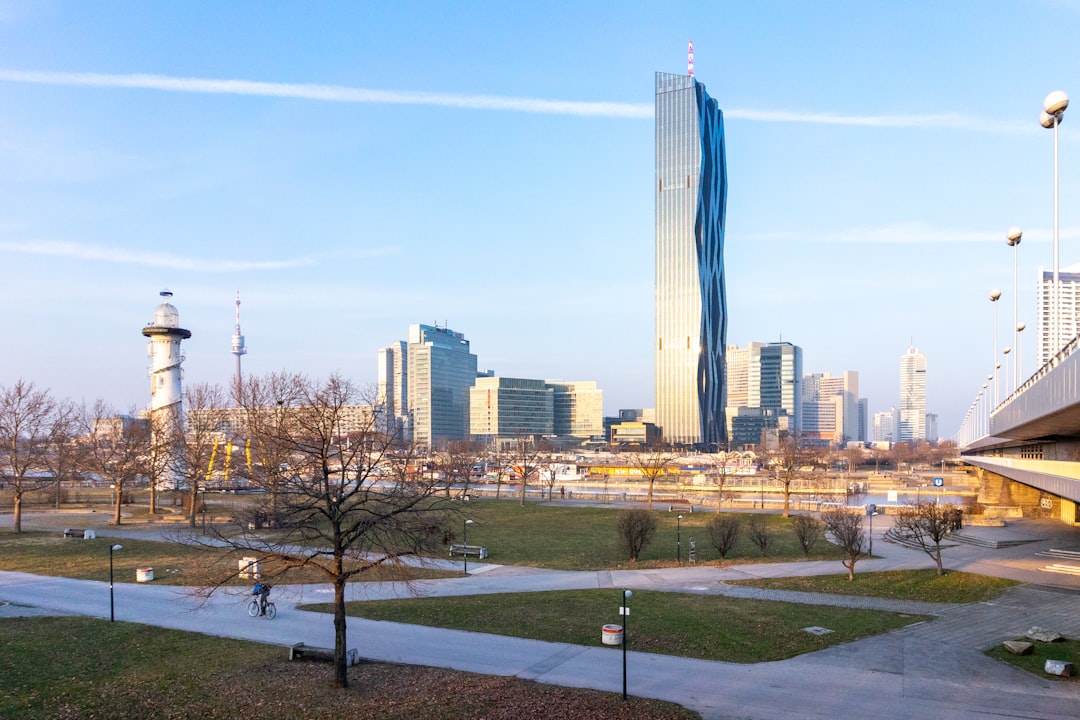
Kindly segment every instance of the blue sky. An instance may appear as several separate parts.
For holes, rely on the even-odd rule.
[[[696,73],[725,112],[730,183],[726,248],[729,344],[785,339],[803,347],[805,372],[857,370],[872,413],[898,404],[899,358],[912,343],[928,356],[928,409],[939,414],[941,435],[952,435],[994,362],[992,288],[1000,287],[1000,346],[1011,344],[1013,255],[1005,231],[1019,224],[1020,319],[1028,323],[1023,369],[1034,370],[1035,281],[1039,267],[1052,267],[1052,133],[1037,125],[1043,97],[1053,89],[1079,94],[1080,3],[1062,0],[943,2],[358,2],[0,2],[0,385],[28,378],[62,396],[142,408],[149,399],[143,326],[151,320],[160,289],[169,288],[192,339],[186,342],[186,382],[229,382],[235,293],[241,293],[246,373],[290,369],[321,377],[337,370],[364,385],[375,382],[375,350],[405,337],[409,323],[446,324],[468,337],[481,366],[506,376],[599,381],[607,412],[653,404],[653,73],[686,71],[686,42],[694,40]],[[1080,263],[1080,240],[1077,108],[1067,112],[1060,134],[1061,265]]]

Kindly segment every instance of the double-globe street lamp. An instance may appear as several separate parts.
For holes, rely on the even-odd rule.
[[[993,305],[994,309],[994,328],[993,363],[993,374],[991,377],[993,385],[992,390],[992,407],[996,407],[999,398],[998,393],[998,370],[999,366],[998,359],[998,313],[997,302],[1000,298],[1002,293],[999,289],[995,288],[990,291],[989,298]]]
[[[1060,311],[1059,260],[1059,233],[1058,128],[1069,103],[1068,95],[1062,91],[1055,91],[1046,96],[1040,118],[1041,127],[1054,130],[1053,187],[1053,316],[1050,355],[1056,354],[1061,348]]]
[[[1022,239],[1022,231],[1020,227],[1015,226],[1008,229],[1006,238],[1007,244],[1013,248],[1014,254],[1014,264],[1014,286],[1013,304],[1014,316],[1013,320],[1014,330],[1013,348],[1018,347],[1019,320],[1018,319],[1018,247]],[[1019,386],[1018,377],[1017,361],[1014,358],[1013,369],[1012,390],[1014,390]]]

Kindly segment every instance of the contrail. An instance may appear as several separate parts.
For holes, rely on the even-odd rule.
[[[160,91],[287,98],[346,103],[416,105],[543,114],[632,119],[651,119],[654,114],[653,104],[551,100],[530,98],[367,89],[333,85],[284,83],[225,79],[189,78],[150,74],[67,73],[0,69],[0,81],[50,85],[156,90]],[[846,115],[830,113],[804,113],[780,110],[761,111],[734,108],[723,111],[726,118],[758,122],[896,128],[958,129],[997,133],[1012,133],[1030,130],[1028,123],[988,121],[955,114],[917,115]]]

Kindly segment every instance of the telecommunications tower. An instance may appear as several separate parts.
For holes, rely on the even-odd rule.
[[[232,336],[232,353],[235,357],[234,383],[234,387],[237,392],[237,398],[239,398],[239,390],[241,386],[242,377],[241,372],[241,357],[247,353],[244,336],[241,334],[240,317],[240,304],[239,291],[238,289],[235,303],[236,307],[236,319],[234,333]]]

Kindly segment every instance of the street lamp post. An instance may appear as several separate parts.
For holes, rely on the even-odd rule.
[[[622,700],[627,700],[627,656],[628,634],[628,620],[630,613],[629,600],[632,596],[632,591],[628,590],[622,590],[622,604],[620,608],[620,613],[623,618],[623,637],[622,641],[623,647],[623,677]]]
[[[1014,287],[1013,304],[1014,316],[1013,320],[1014,330],[1014,334],[1013,347],[1017,347],[1018,340],[1018,247],[1022,238],[1022,232],[1021,228],[1014,226],[1007,231],[1007,244],[1013,248],[1014,252]],[[1013,370],[1013,380],[1012,387],[1014,391],[1018,385],[1018,373],[1014,359]]]
[[[1059,275],[1059,220],[1058,145],[1058,127],[1068,106],[1069,100],[1067,94],[1061,91],[1055,91],[1046,96],[1040,118],[1041,127],[1054,130],[1053,189],[1053,319],[1052,327],[1053,332],[1049,355],[1055,354],[1061,349],[1060,332],[1060,298]]]
[[[1022,360],[1023,356],[1021,340],[1022,342],[1022,333],[1026,327],[1025,323],[1019,321],[1016,325],[1017,338],[1016,343],[1016,353],[1014,361],[1014,366],[1020,379],[1023,379],[1023,375]],[[1019,381],[1017,384],[1017,389],[1019,386]]]
[[[990,291],[989,298],[993,305],[994,309],[994,335],[993,360],[993,371],[992,380],[993,384],[992,393],[992,407],[996,407],[999,399],[998,392],[998,369],[999,365],[997,360],[998,350],[998,309],[997,302],[1001,296],[1001,291],[996,288]]]
[[[110,620],[111,622],[115,620],[114,603],[114,590],[113,555],[114,551],[118,551],[122,549],[122,545],[116,544],[110,544],[109,549],[109,580],[110,602]]]
[[[681,521],[683,517],[680,513],[677,517],[677,564],[681,565]]]
[[[1009,356],[1012,350],[1011,346],[1006,346],[1001,350],[1005,360],[1004,367],[1006,382],[1009,374]],[[1002,392],[1002,399],[1011,395],[1011,390]]]
[[[468,525],[475,522],[471,519],[466,519],[463,524],[463,543],[464,573],[467,577],[467,563],[468,553],[467,530]]]

